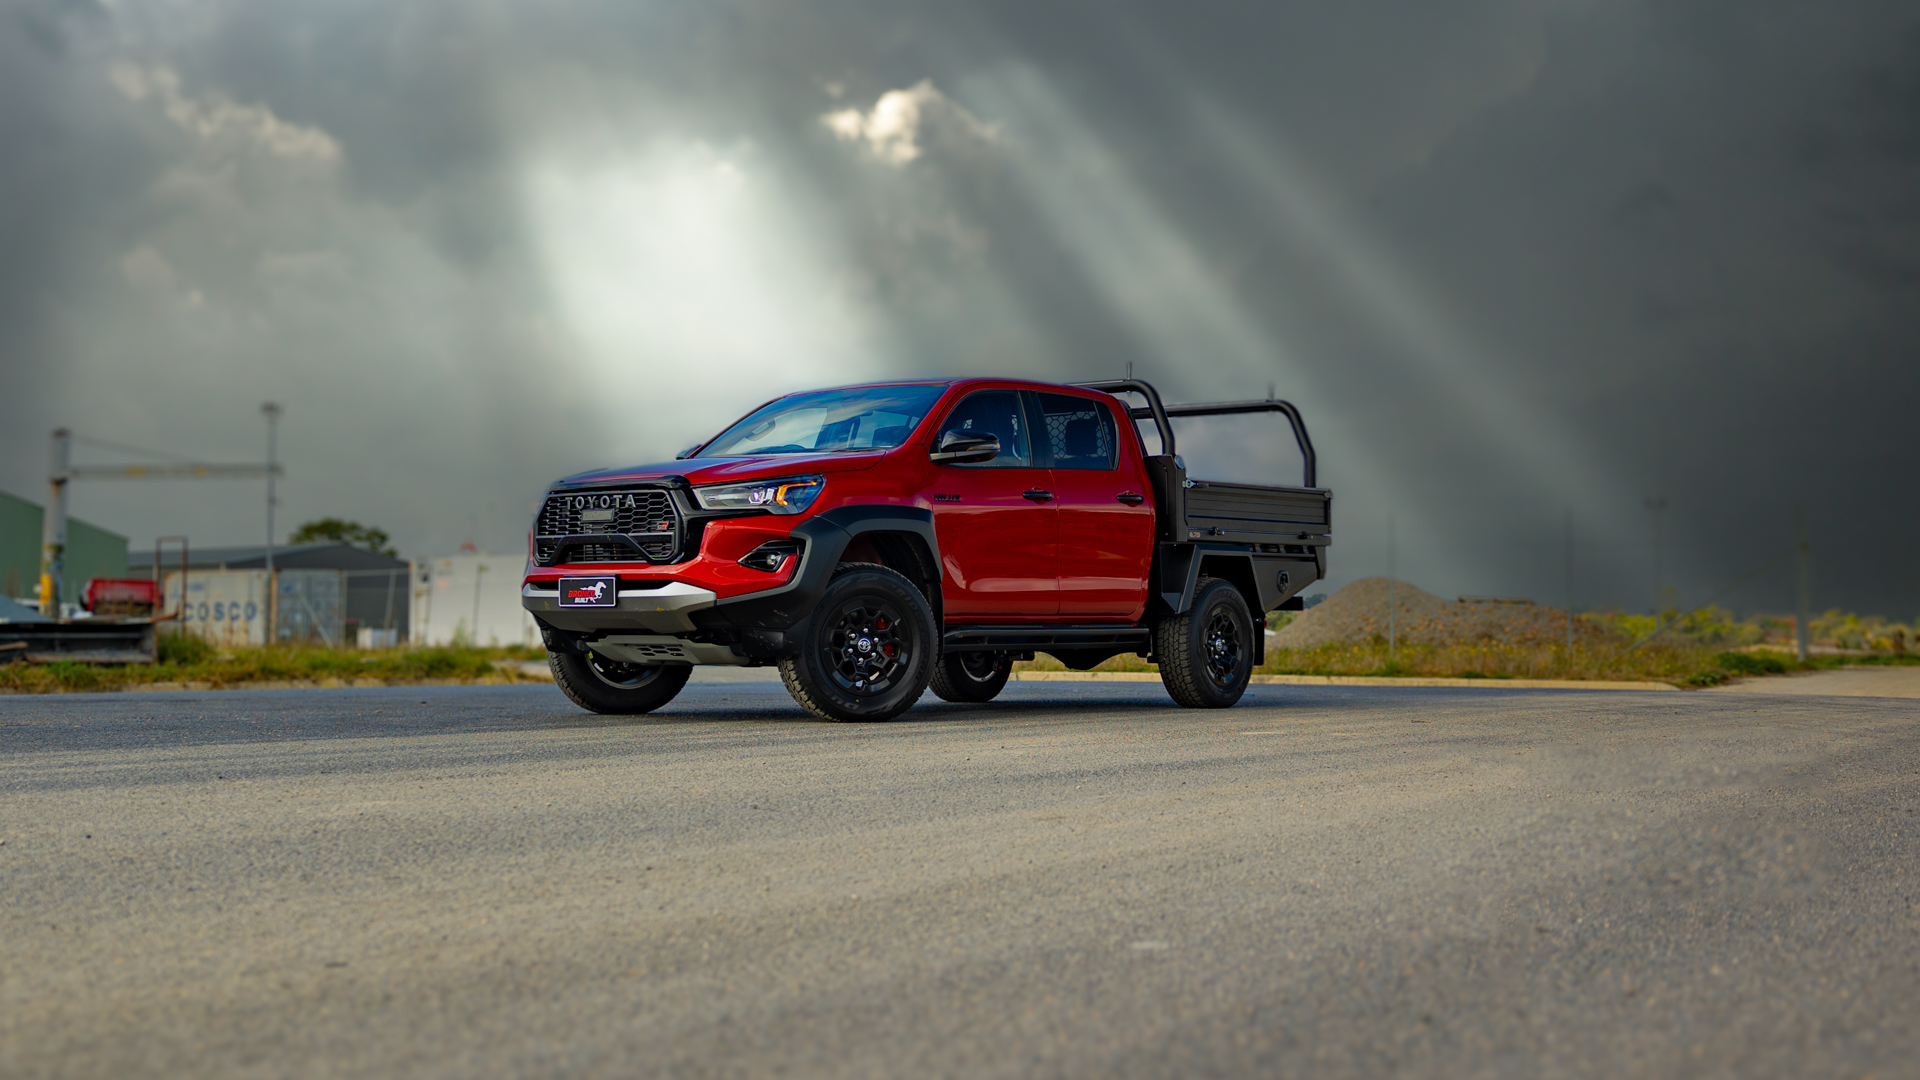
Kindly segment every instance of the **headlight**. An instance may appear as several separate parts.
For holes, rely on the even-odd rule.
[[[695,487],[694,494],[700,505],[706,510],[738,510],[761,509],[776,514],[788,515],[802,513],[817,499],[824,487],[824,476],[809,476],[738,484]]]

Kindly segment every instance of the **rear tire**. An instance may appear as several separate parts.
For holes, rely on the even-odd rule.
[[[993,700],[1002,690],[1010,678],[1012,659],[1008,654],[985,652],[947,653],[934,667],[929,686],[937,696],[946,701],[958,703],[984,703]]]
[[[549,661],[557,686],[574,703],[593,712],[612,715],[646,714],[670,702],[687,683],[692,670],[690,665],[640,665],[617,662],[594,653],[549,652]]]
[[[1187,613],[1166,619],[1154,629],[1154,653],[1166,690],[1178,705],[1193,708],[1226,708],[1238,702],[1250,682],[1252,665],[1253,622],[1243,595],[1225,579],[1203,577],[1199,580],[1193,605]]]
[[[902,574],[873,564],[853,563],[837,567],[798,643],[798,655],[778,661],[782,678],[794,700],[817,718],[842,722],[885,721],[905,712],[925,692],[941,647],[930,606],[919,590]]]

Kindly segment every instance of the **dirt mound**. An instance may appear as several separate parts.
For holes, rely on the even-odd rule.
[[[1446,601],[1404,582],[1394,581],[1392,607],[1395,637],[1401,643],[1438,645],[1477,642],[1535,645],[1565,641],[1567,614],[1564,609],[1536,605],[1528,601],[1480,600]],[[1296,616],[1292,622],[1267,638],[1272,648],[1305,649],[1331,643],[1357,643],[1388,635],[1389,589],[1386,577],[1357,580],[1316,606]],[[1609,636],[1606,629],[1575,619],[1575,638],[1589,642]]]

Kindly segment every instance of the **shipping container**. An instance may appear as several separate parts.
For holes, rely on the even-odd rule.
[[[168,573],[165,580],[165,613],[180,613],[179,626],[219,647],[228,648],[277,642],[343,646],[345,574],[336,570],[279,570],[272,575],[277,581],[278,604],[268,603],[275,595],[265,570],[192,571],[186,574],[186,604],[181,606],[181,572]],[[276,612],[278,625],[270,635],[269,623]]]

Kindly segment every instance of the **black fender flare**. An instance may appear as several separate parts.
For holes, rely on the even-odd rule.
[[[1150,599],[1153,621],[1186,613],[1193,607],[1203,569],[1212,562],[1215,576],[1230,582],[1243,595],[1255,623],[1254,664],[1265,663],[1264,614],[1282,605],[1320,576],[1318,561],[1310,557],[1251,551],[1242,546],[1177,543],[1159,545],[1153,562],[1157,591]]]
[[[743,655],[771,658],[785,653],[785,637],[794,636],[812,614],[832,574],[855,537],[874,532],[901,532],[915,534],[927,547],[937,574],[941,564],[932,511],[924,507],[890,504],[861,504],[836,507],[804,520],[794,527],[790,535],[805,542],[800,562],[789,581],[780,586],[718,601],[713,607],[694,615],[695,622],[705,628],[739,630]]]
[[[1322,576],[1318,561],[1311,556],[1254,552],[1238,545],[1188,544],[1160,544],[1156,552],[1154,574],[1157,586],[1153,599],[1164,614],[1182,614],[1191,608],[1204,565],[1210,561],[1231,560],[1236,572],[1227,575],[1243,590],[1256,617],[1275,609]]]

